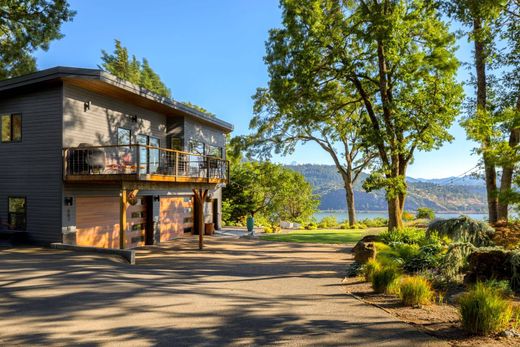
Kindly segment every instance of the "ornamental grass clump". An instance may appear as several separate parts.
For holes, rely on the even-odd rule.
[[[400,277],[400,272],[398,268],[393,266],[384,266],[378,270],[373,272],[371,280],[372,287],[375,292],[380,293],[389,293],[391,288],[393,288],[393,283]]]
[[[459,301],[460,307],[460,312],[464,329],[472,334],[487,335],[505,330],[508,326],[513,315],[513,309],[511,304],[495,286],[486,283],[478,282],[472,290],[462,296]]]
[[[372,280],[373,274],[381,269],[381,265],[377,260],[373,259],[369,259],[367,263],[363,266],[363,268],[362,272],[367,282],[371,282]]]
[[[401,279],[399,283],[398,290],[398,294],[403,304],[408,306],[412,306],[425,305],[430,304],[434,296],[434,292],[428,280],[423,277],[419,276],[408,276]]]

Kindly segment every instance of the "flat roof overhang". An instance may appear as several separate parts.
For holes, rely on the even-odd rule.
[[[129,82],[118,78],[110,73],[96,69],[91,69],[67,67],[56,67],[21,76],[1,81],[0,82],[0,92],[58,80],[101,94],[110,96],[133,104],[154,111],[171,116],[179,116],[192,118],[202,123],[212,126],[221,130],[226,133],[230,133],[233,129],[233,125],[220,119],[201,112],[180,102],[160,96],[145,89]]]

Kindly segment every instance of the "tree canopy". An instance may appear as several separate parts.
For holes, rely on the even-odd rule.
[[[406,191],[405,177],[407,168],[417,150],[427,151],[438,148],[453,137],[447,131],[458,113],[462,97],[462,86],[454,80],[459,63],[455,57],[455,37],[442,20],[434,2],[420,0],[365,2],[353,2],[337,0],[285,0],[281,2],[283,28],[270,30],[265,59],[270,76],[269,92],[276,102],[277,112],[284,115],[298,110],[295,119],[303,124],[329,114],[331,104],[339,106],[359,104],[362,109],[354,126],[360,127],[365,143],[376,148],[379,166],[366,185],[367,189],[386,188],[389,207],[389,228],[400,227]],[[294,107],[294,98],[299,99],[298,107]],[[327,113],[319,108],[327,105]]]
[[[122,79],[138,85],[148,90],[164,97],[171,98],[171,91],[162,81],[160,77],[151,67],[147,59],[144,57],[140,63],[133,54],[131,58],[130,57],[127,48],[123,46],[119,40],[115,40],[115,47],[113,53],[109,53],[103,50],[101,58],[103,62],[101,66],[103,69]]]
[[[0,79],[9,78],[36,71],[36,61],[32,54],[37,49],[47,50],[51,41],[62,38],[60,30],[62,23],[72,20],[75,14],[69,7],[68,1],[62,0],[4,0],[0,5]]]
[[[271,225],[277,225],[281,220],[299,222],[308,220],[316,210],[319,201],[312,191],[312,187],[301,174],[277,164],[268,162],[242,161],[231,158],[230,183],[223,191],[223,216],[226,221],[237,222],[250,215],[260,216],[268,220]]]

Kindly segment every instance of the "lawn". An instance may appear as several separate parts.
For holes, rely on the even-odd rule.
[[[382,228],[354,229],[345,230],[337,229],[302,230],[285,233],[267,234],[260,236],[260,239],[270,241],[283,242],[316,243],[334,244],[345,243],[354,243],[360,240],[363,236],[371,234],[378,234],[387,228]]]

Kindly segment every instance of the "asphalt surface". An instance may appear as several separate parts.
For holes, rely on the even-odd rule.
[[[195,239],[185,239],[138,251],[136,266],[129,265],[116,258],[74,252],[37,248],[0,249],[0,345],[50,345],[201,346],[245,345],[336,346],[356,345],[370,346],[406,346],[435,345],[439,342],[377,308],[364,304],[346,294],[341,282],[346,265],[351,259],[345,246],[274,243],[223,237],[207,238],[205,251],[199,252]]]

